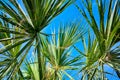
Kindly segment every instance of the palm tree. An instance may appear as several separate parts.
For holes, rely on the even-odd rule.
[[[6,22],[10,24],[8,25],[12,25],[15,27],[5,27],[2,25],[1,24],[0,30],[1,34],[0,35],[4,34],[3,33],[7,34],[8,32],[8,35],[9,36],[0,38],[0,42],[6,41],[4,42],[11,41],[15,41],[12,43],[4,44],[0,50],[0,54],[5,54],[9,52],[11,50],[18,47],[20,45],[22,45],[15,55],[9,63],[9,64],[4,71],[0,74],[0,78],[3,78],[7,72],[10,72],[11,74],[15,74],[17,70],[21,67],[20,66],[26,57],[26,56],[33,45],[35,45],[34,50],[36,51],[37,55],[39,71],[40,80],[44,77],[41,76],[43,75],[42,72],[43,72],[41,58],[40,45],[41,47],[41,40],[40,35],[49,36],[46,34],[41,32],[50,22],[52,19],[62,12],[65,8],[71,4],[72,0],[60,0],[62,1],[56,0],[22,0],[21,4],[16,0],[10,0],[8,1],[4,0],[0,0],[0,6],[1,8],[0,13],[1,11],[0,17],[2,20],[1,22],[5,21]],[[17,34],[17,36],[12,36],[10,35],[15,35],[13,34]],[[11,79],[13,75],[12,76],[10,75],[9,79]],[[11,69],[11,68],[13,68],[12,72]],[[3,14],[5,15],[2,15]]]
[[[91,61],[95,64],[99,61],[101,65],[102,70],[101,68],[103,74],[102,75],[102,80],[106,79],[105,78],[104,69],[104,64],[106,64],[113,68],[113,69],[117,70],[117,74],[120,71],[119,68],[120,63],[119,65],[120,48],[119,44],[120,40],[120,32],[119,34],[120,26],[120,0],[106,0],[108,1],[104,0],[94,0],[96,1],[88,0],[83,0],[79,2],[81,3],[79,6],[79,4],[75,4],[79,11],[82,15],[86,21],[92,29],[96,37],[95,42],[97,39],[97,45],[96,45],[99,52],[95,52],[95,54],[93,55],[98,56],[99,54],[99,57],[95,57],[98,59],[94,59],[92,58],[93,61]],[[94,72],[90,71],[88,72],[94,74],[90,76],[93,76],[90,80],[93,78],[93,80],[96,74],[97,76],[97,72],[96,68],[94,68]],[[95,14],[94,10],[96,10],[99,12]],[[91,65],[87,66],[85,67],[90,67]],[[116,47],[115,44],[118,44]],[[81,7],[80,5],[81,5],[83,6]],[[92,47],[95,49],[96,49],[96,48]],[[94,43],[93,41],[92,44]],[[89,48],[89,45],[88,46]]]
[[[93,80],[91,79],[95,80],[100,79],[103,77],[101,74],[113,74],[108,71],[108,72],[103,71],[103,64],[101,63],[101,59],[100,58],[101,54],[99,48],[98,42],[96,38],[90,37],[92,36],[89,32],[88,34],[88,38],[85,38],[83,35],[82,39],[82,43],[84,47],[84,51],[83,51],[79,49],[75,46],[74,47],[80,54],[80,55],[84,57],[84,60],[81,62],[85,63],[82,67],[80,71],[81,75],[82,73],[81,80]]]

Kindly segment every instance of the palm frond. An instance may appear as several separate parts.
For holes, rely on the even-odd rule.
[[[81,36],[84,34],[82,30],[82,28],[80,31],[78,27],[80,26],[73,24],[69,25],[69,24],[65,26],[67,27],[64,27],[60,26],[58,33],[58,34],[52,36],[52,37],[49,41],[49,39],[43,41],[43,39],[41,44],[42,44],[41,50],[42,54],[46,57],[52,68],[53,70],[54,68],[55,73],[53,74],[57,77],[55,78],[60,78],[60,75],[57,75],[61,73],[60,72],[64,73],[63,71],[70,69],[73,70],[78,68],[73,65],[81,65],[81,63],[83,63],[78,61],[81,60],[82,56],[80,56],[72,58],[70,57],[72,53],[70,49],[71,49],[70,47],[80,40]],[[68,76],[68,74],[66,74],[67,76],[71,78],[72,77]]]

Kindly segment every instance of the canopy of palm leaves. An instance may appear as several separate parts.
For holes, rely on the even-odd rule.
[[[15,74],[18,70],[20,66],[24,60],[27,54],[33,45],[36,45],[35,50],[37,53],[38,59],[39,75],[41,80],[42,78],[42,74],[41,67],[42,69],[41,60],[41,55],[40,51],[41,41],[40,35],[49,36],[45,34],[40,31],[45,28],[50,22],[52,19],[62,12],[65,8],[71,4],[72,0],[60,0],[62,1],[56,0],[20,0],[22,1],[21,4],[16,0],[10,0],[8,1],[4,0],[0,0],[0,18],[2,19],[1,22],[2,23],[0,26],[0,33],[1,39],[0,37],[0,42],[2,42],[2,48],[0,48],[0,53],[1,55],[9,53],[11,53],[13,57],[12,58],[8,63],[8,65],[4,69],[2,64],[2,70],[0,74],[0,78],[6,77],[4,76],[9,73],[9,75],[8,79],[12,78],[13,75],[11,74]],[[18,47],[19,45],[25,45],[19,48]],[[6,22],[7,24],[8,25],[4,25],[3,22]],[[8,59],[7,59],[2,62],[8,61]],[[3,36],[4,34],[5,36],[5,37]],[[15,52],[14,50],[15,48]],[[11,25],[13,26],[10,26]]]
[[[6,59],[6,60],[1,61],[1,79],[7,78],[8,79],[14,79],[17,77],[18,80],[21,79],[26,79],[41,80],[62,79],[63,77],[63,73],[71,79],[74,79],[65,71],[68,70],[74,70],[78,68],[78,67],[74,65],[80,65],[78,64],[82,62],[76,62],[82,58],[82,56],[78,56],[74,58],[70,59],[70,55],[72,54],[71,49],[70,51],[72,45],[79,41],[81,37],[84,33],[84,29],[78,27],[80,26],[75,23],[73,23],[71,24],[61,25],[58,32],[55,32],[51,34],[53,36],[46,36],[42,34],[39,34],[37,39],[35,41],[32,41],[32,40],[29,42],[18,44],[22,46],[21,47],[17,45],[12,48],[8,49],[7,52],[1,53],[2,55],[6,55],[3,53],[10,53],[8,54],[12,55],[11,60],[7,60],[11,57],[9,55]],[[6,37],[1,37],[1,44],[4,46],[0,49],[7,49],[3,47],[7,45],[9,45],[12,41],[13,43],[11,46],[13,45],[15,41],[20,40],[16,38],[9,39],[7,38],[9,38],[8,36]],[[22,67],[21,65],[23,62],[30,49],[30,47],[34,47],[34,49],[33,51],[35,55],[35,58],[33,57],[34,59],[36,59],[31,62],[29,62],[29,58],[26,62],[25,60],[25,65],[23,63]],[[14,34],[10,37],[16,37],[20,35],[21,34]],[[17,27],[13,26],[15,30],[13,31],[17,31]],[[1,33],[1,35],[3,35],[7,34],[7,32]],[[12,26],[9,24],[5,26],[7,27]],[[38,41],[37,40],[41,41],[38,44]],[[5,63],[5,68],[3,64],[3,63]],[[8,40],[3,41],[5,40],[3,39],[8,39]],[[24,67],[25,66],[26,66],[25,69],[23,69]],[[11,35],[11,34],[8,33],[8,35]],[[3,44],[6,43],[7,41],[7,44]],[[3,27],[3,25],[0,26]],[[39,44],[39,46],[37,45]],[[19,68],[21,67],[21,69]],[[40,68],[40,72],[39,70]],[[34,43],[35,42],[37,43]],[[39,53],[41,54],[38,54]]]
[[[88,30],[88,36],[87,41],[83,35],[84,33],[84,29],[79,27],[78,23],[70,23],[66,25],[60,25],[58,32],[54,31],[50,34],[43,33],[42,30],[49,25],[51,21],[71,4],[75,0],[21,0],[19,3],[19,0],[0,0],[0,79],[21,80],[26,80],[30,79],[35,80],[60,80],[64,79],[65,74],[69,79],[74,80],[72,76],[66,70],[79,70],[81,74],[81,80],[103,80],[107,79],[106,74],[114,75],[109,72],[105,72],[105,68],[104,65],[108,65],[114,69],[120,78],[120,66],[119,68],[120,62],[120,25],[120,0],[79,0],[75,2],[80,2],[80,4],[76,3],[75,5],[86,21],[92,29],[95,35],[94,39],[91,38],[91,34]],[[79,50],[75,43],[80,41],[81,38],[84,47],[84,51]],[[77,53],[72,50],[75,49],[80,53],[78,56],[71,56]],[[32,56],[27,56],[33,59],[32,60],[26,57],[28,53]],[[95,14],[94,10],[97,10],[99,13]],[[33,49],[33,54],[29,53]]]

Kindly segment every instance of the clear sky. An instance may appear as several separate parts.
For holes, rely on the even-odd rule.
[[[76,7],[72,4],[73,5],[71,5],[67,8],[59,15],[53,19],[50,23],[43,31],[47,33],[51,30],[50,29],[58,28],[60,24],[65,24],[71,22],[75,22],[76,20],[80,20],[80,13],[78,12]]]

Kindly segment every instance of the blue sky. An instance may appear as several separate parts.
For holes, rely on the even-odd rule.
[[[52,29],[56,28],[57,29],[58,28],[60,24],[64,24],[72,22],[75,22],[76,20],[80,20],[80,13],[78,12],[76,7],[72,4],[73,5],[71,5],[67,8],[59,15],[52,20],[48,26],[44,29],[42,30],[47,33],[51,30],[49,29]]]

